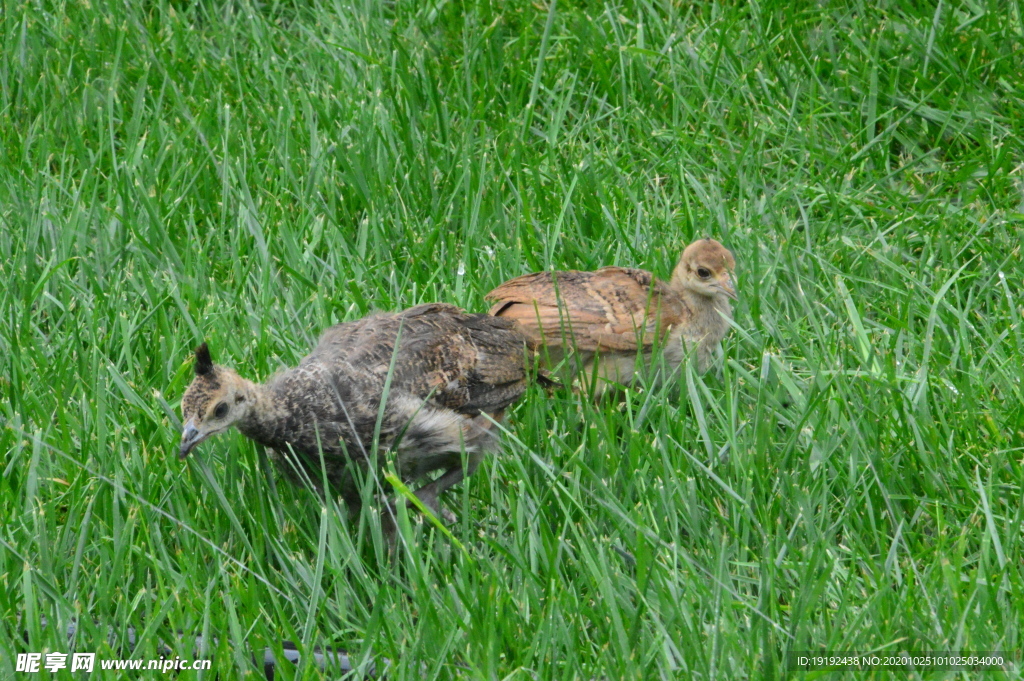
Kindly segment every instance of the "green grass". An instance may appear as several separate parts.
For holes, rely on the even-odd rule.
[[[0,8],[0,572],[0,677],[15,677],[13,652],[68,649],[61,627],[77,618],[81,650],[118,658],[105,634],[139,630],[137,657],[150,658],[179,630],[218,637],[212,656],[222,678],[259,674],[248,653],[283,640],[348,648],[360,663],[389,658],[394,679],[819,678],[786,670],[786,651],[1021,650],[1024,592],[1022,485],[1024,478],[1024,261],[1024,15],[1014,2],[639,3],[415,2],[32,2]],[[259,380],[302,357],[329,324],[437,299],[484,311],[483,294],[507,278],[537,269],[634,265],[668,276],[684,243],[703,234],[721,239],[737,256],[741,297],[720,376],[685,376],[673,390],[631,392],[622,405],[580,403],[570,392],[533,389],[509,415],[505,450],[447,498],[460,519],[450,538],[415,523],[404,547],[390,558],[371,513],[350,524],[336,504],[280,481],[254,446],[236,434],[209,441],[187,462],[177,460],[178,401],[190,378],[190,348],[207,339],[217,360]],[[306,666],[282,670],[281,678],[320,678]]]

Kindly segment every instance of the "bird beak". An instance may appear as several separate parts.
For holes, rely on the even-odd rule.
[[[723,276],[718,281],[718,286],[731,300],[738,300],[736,289],[732,277],[729,272],[725,272]]]
[[[186,458],[193,448],[201,442],[204,438],[200,431],[196,428],[191,418],[185,425],[183,429],[179,453],[179,458],[182,459]]]

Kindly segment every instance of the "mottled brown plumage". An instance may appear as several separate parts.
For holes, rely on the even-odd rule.
[[[694,351],[699,372],[709,369],[716,348],[727,333],[732,312],[729,300],[737,298],[731,277],[736,264],[731,252],[713,239],[701,239],[689,245],[682,254],[669,282],[658,281],[649,271],[611,266],[590,272],[568,271],[531,273],[505,282],[485,296],[496,302],[489,314],[516,322],[531,347],[554,366],[572,352],[569,370],[591,377],[596,362],[599,381],[595,388],[599,393],[608,383],[631,384],[640,357],[649,365],[653,351],[660,347],[668,369],[675,371],[688,350]]]
[[[196,352],[195,378],[182,399],[184,427],[180,451],[183,458],[200,442],[233,426],[270,450],[280,469],[293,481],[322,489],[321,452],[328,482],[355,509],[361,501],[352,464],[367,465],[385,387],[390,372],[388,398],[380,420],[379,449],[393,451],[398,471],[405,481],[421,480],[438,469],[445,473],[415,491],[427,507],[438,513],[437,495],[473,472],[486,453],[496,448],[499,441],[487,414],[496,420],[525,391],[524,340],[511,321],[480,314],[468,314],[449,304],[426,304],[393,314],[379,314],[332,327],[323,334],[317,347],[295,368],[279,373],[262,385],[241,378],[234,370],[213,364],[205,342]],[[462,452],[467,455],[468,467],[463,471]]]

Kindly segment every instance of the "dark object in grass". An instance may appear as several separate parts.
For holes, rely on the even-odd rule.
[[[712,238],[695,241],[684,250],[669,282],[661,282],[645,270],[609,266],[592,272],[566,271],[533,273],[507,281],[486,295],[486,299],[496,301],[489,314],[514,321],[527,337],[528,345],[553,367],[572,352],[571,372],[589,377],[595,373],[600,380],[594,389],[600,393],[610,384],[631,384],[637,367],[638,353],[649,366],[654,352],[660,348],[669,372],[677,370],[689,349],[695,353],[698,371],[705,372],[712,364],[714,352],[728,332],[732,311],[729,300],[737,297],[732,277],[736,262],[730,251]]]
[[[493,422],[501,420],[504,410],[521,396],[527,384],[524,340],[512,321],[468,313],[448,304],[425,304],[397,313],[378,314],[332,327],[323,334],[317,347],[293,369],[284,370],[262,385],[246,380],[231,369],[214,364],[205,343],[196,350],[195,378],[182,399],[183,428],[180,455],[185,458],[201,441],[235,426],[246,436],[267,447],[279,468],[293,481],[322,491],[325,477],[329,487],[342,496],[353,512],[358,511],[361,498],[355,467],[367,467],[375,439],[381,450],[393,450],[399,475],[407,482],[420,481],[439,469],[443,473],[414,492],[426,507],[439,516],[438,495],[474,471],[483,457],[500,442]]]

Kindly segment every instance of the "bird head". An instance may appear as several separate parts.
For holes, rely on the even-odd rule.
[[[180,447],[180,457],[184,458],[201,442],[211,436],[221,433],[248,415],[253,399],[252,385],[231,369],[213,364],[207,345],[204,341],[195,351],[195,378],[182,397],[181,406],[184,425]]]
[[[732,274],[735,268],[735,260],[731,252],[715,239],[705,238],[691,243],[683,252],[672,276],[672,283],[676,286],[686,288],[698,294],[713,298],[723,296],[736,300],[737,296]]]

